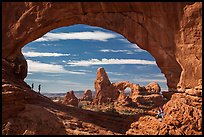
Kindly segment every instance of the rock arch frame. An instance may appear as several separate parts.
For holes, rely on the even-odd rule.
[[[21,48],[28,43],[42,36],[49,31],[59,27],[77,24],[85,24],[100,27],[114,31],[126,37],[130,42],[135,43],[141,48],[148,51],[156,60],[158,66],[164,74],[167,80],[167,85],[171,91],[179,86],[183,88],[196,86],[199,79],[202,79],[202,46],[201,48],[202,24],[201,20],[202,14],[202,2],[187,2],[189,3],[169,2],[164,3],[156,2],[128,2],[124,3],[116,2],[109,3],[103,2],[68,2],[64,3],[58,2],[3,2],[2,5],[2,38],[3,42],[2,49],[2,53],[3,67],[5,67],[5,61],[9,64],[14,64],[9,75],[2,70],[3,77],[7,77],[11,75],[19,80],[23,80],[27,75],[27,63],[21,52]]]

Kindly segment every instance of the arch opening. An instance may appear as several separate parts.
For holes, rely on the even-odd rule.
[[[102,127],[101,133],[105,133],[109,129],[114,132],[126,134],[144,133],[147,129],[140,128],[142,123],[152,125],[152,129],[154,129],[155,125],[154,118],[144,116],[144,111],[141,111],[143,119],[138,117],[134,120],[130,117],[121,117],[120,121],[117,117],[102,114],[102,117],[98,117],[98,113],[91,114],[87,111],[78,111],[78,108],[63,110],[46,98],[31,91],[24,81],[27,76],[27,63],[21,51],[24,46],[56,28],[78,24],[85,24],[105,28],[121,34],[132,43],[136,43],[140,48],[148,51],[155,59],[158,66],[167,79],[167,85],[169,91],[175,90],[183,93],[174,94],[174,92],[162,94],[169,100],[164,108],[168,120],[168,113],[175,110],[175,103],[177,102],[178,113],[174,113],[176,119],[182,114],[190,115],[192,117],[187,108],[181,109],[187,105],[191,107],[200,117],[201,109],[200,99],[196,99],[192,105],[192,98],[198,98],[193,95],[195,95],[202,99],[202,68],[202,38],[202,18],[202,2],[197,2],[157,3],[129,2],[124,3],[116,2],[111,3],[101,2],[88,3],[86,2],[67,2],[63,3],[55,2],[44,2],[40,3],[30,2],[2,2],[2,14],[7,15],[2,18],[2,86],[3,121],[2,134],[39,134],[51,131],[50,134],[60,133],[65,134],[63,127],[65,121],[61,121],[62,115],[58,110],[66,114],[66,119],[68,112],[73,119],[69,119],[75,126],[76,122],[80,129],[88,130],[82,127],[81,121],[88,122],[89,124],[94,123],[93,128],[96,124]],[[35,121],[37,114],[37,121],[46,120],[44,116],[44,112],[40,113],[42,109],[49,111],[55,111],[57,115],[53,114],[55,121],[48,119],[48,125],[45,121],[45,126],[35,126],[41,123]],[[191,128],[193,123],[191,122],[186,125],[189,129],[181,132],[187,134],[201,134],[200,126],[196,126],[196,130]],[[173,130],[163,130],[159,133],[177,133],[180,129]],[[53,62],[52,72],[53,68],[64,69]],[[114,77],[108,74],[112,83],[114,81]],[[53,125],[60,130],[52,130]],[[74,121],[76,118],[80,120],[80,123]],[[21,125],[28,125],[28,131],[25,126],[21,127]],[[52,85],[59,86],[56,81]],[[97,116],[97,121],[91,116]],[[161,103],[156,97],[155,101]],[[59,120],[62,125],[55,122]],[[184,102],[179,98],[185,98]],[[111,112],[116,112],[113,108]],[[47,118],[52,118],[49,114]],[[152,130],[153,134],[157,130]],[[61,53],[65,55],[70,53]],[[51,64],[44,62],[40,62],[46,64]],[[44,90],[43,84],[41,89]],[[115,117],[118,121],[116,124]],[[139,128],[135,128],[138,124]],[[74,127],[74,132],[77,133]],[[52,76],[56,74],[52,73]],[[82,112],[79,116],[79,112]],[[30,122],[34,123],[34,126]]]
[[[130,96],[131,90],[130,86],[129,88],[128,86],[127,89],[126,87],[124,91],[127,96]]]
[[[128,80],[134,83],[137,83],[144,86],[153,81],[157,82],[162,88],[162,90],[167,90],[166,79],[157,66],[154,58],[147,52],[141,49],[135,44],[131,43],[121,35],[112,31],[103,28],[81,24],[55,29],[49,32],[42,37],[28,44],[23,48],[22,53],[26,57],[28,65],[28,77],[24,80],[30,84],[35,82],[35,85],[43,84],[41,89],[45,92],[62,93],[66,93],[67,90],[82,91],[89,89],[94,90],[94,80],[96,76],[97,68],[101,66],[105,68],[111,82],[115,82]]]

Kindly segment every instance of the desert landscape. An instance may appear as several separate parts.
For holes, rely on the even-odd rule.
[[[5,135],[202,135],[202,31],[202,2],[173,2],[163,3],[157,2],[153,3],[143,2],[127,2],[123,3],[117,2],[108,3],[104,2],[67,2],[63,3],[53,2],[2,2],[2,22],[2,62],[2,134]],[[96,79],[92,82],[94,86],[94,92],[89,89],[84,89],[83,96],[78,99],[74,90],[69,91],[62,97],[48,97],[33,90],[25,81],[28,71],[28,67],[27,62],[21,51],[22,47],[28,43],[40,37],[51,29],[81,23],[107,28],[123,35],[133,43],[138,43],[142,49],[146,50],[155,58],[157,65],[165,76],[167,80],[168,91],[161,91],[161,87],[158,83],[153,81],[146,85],[142,85],[128,81],[118,81],[113,83],[103,67],[98,67],[94,74]],[[130,93],[125,92],[126,88],[130,88]]]

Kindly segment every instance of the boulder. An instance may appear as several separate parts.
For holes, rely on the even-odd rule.
[[[149,95],[141,95],[135,96],[137,97],[132,100],[136,103],[137,103],[138,106],[142,106],[150,108],[157,107],[162,105],[168,101],[160,95],[158,94],[151,94]]]
[[[70,105],[75,106],[77,107],[79,102],[78,101],[77,97],[74,95],[74,91],[68,91],[64,98],[64,99],[62,103],[66,105]]]
[[[146,87],[145,87],[147,91],[148,92],[152,94],[157,93],[155,94],[159,94],[161,90],[161,89],[158,83],[154,82],[149,83]]]
[[[114,104],[116,104],[120,106],[133,106],[134,102],[132,102],[132,99],[128,96],[124,93],[126,92],[120,92],[119,96],[117,100]]]
[[[187,89],[186,88],[185,93],[189,94],[187,95],[197,96],[201,97],[202,95],[202,90],[191,89]]]
[[[131,87],[132,91],[131,89],[130,98],[134,99],[133,100],[139,95],[147,95],[151,93],[147,92],[145,87],[143,86],[138,85],[140,84],[132,84]]]
[[[92,95],[92,91],[90,90],[85,90],[83,94],[83,96],[81,100],[84,101],[92,101],[93,100]]]

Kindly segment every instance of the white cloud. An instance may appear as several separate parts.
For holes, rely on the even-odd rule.
[[[135,49],[136,52],[147,52],[147,51],[142,49],[135,44],[131,44],[130,47],[134,49]]]
[[[107,41],[109,39],[114,38],[117,36],[115,35],[114,34],[100,31],[96,31],[90,32],[86,31],[88,32],[78,32],[62,33],[53,33],[49,32],[42,37],[34,41],[36,42],[47,41],[51,41],[66,40],[73,39],[86,40],[90,40]]]
[[[148,51],[144,50],[137,46],[137,44],[130,44],[130,48],[136,49],[133,51],[138,52],[146,52]],[[123,38],[121,39],[117,39],[125,43],[132,43],[127,40],[128,39]]]
[[[78,74],[87,74],[83,72],[78,72],[65,70],[63,66],[61,65],[48,64],[39,62],[37,61],[27,60],[28,66],[28,70],[29,74],[31,72],[37,72],[52,73],[63,73]]]
[[[49,74],[51,75],[47,74],[45,75],[47,76],[56,77],[61,76],[58,74]]]
[[[107,49],[102,49],[98,51],[103,52],[114,52],[112,53],[122,52],[128,54],[132,54],[134,53],[130,50],[124,50],[118,49],[120,50]],[[135,51],[134,49],[133,51]]]
[[[47,80],[43,79],[27,79],[26,77],[25,81],[40,82],[41,83],[49,83],[49,80],[45,79]]]
[[[131,43],[125,38],[119,38],[121,39],[117,39],[125,43]]]
[[[118,75],[116,76],[128,75],[125,73],[123,74],[115,72],[105,72],[109,75]]]
[[[86,27],[84,24],[84,28],[88,28],[95,29],[103,29],[103,28],[95,26],[91,26],[87,25]]]
[[[133,54],[133,52],[129,50],[117,50],[107,49],[98,50],[101,52],[111,52],[115,53],[122,52],[128,54]]]
[[[55,79],[57,80],[45,79],[26,79],[26,81],[38,82],[43,83],[58,83],[72,85],[81,85],[81,83],[78,83],[66,80],[59,80]]]
[[[128,54],[134,54],[134,52],[147,52],[147,51],[142,49],[135,44],[131,44],[130,43],[129,48],[131,48],[131,50],[120,50],[106,49],[102,49],[98,51],[103,52],[111,52],[115,53],[118,52],[122,52]]]
[[[79,72],[92,73],[93,73],[93,71],[85,70],[76,70]]]
[[[23,52],[23,55],[29,57],[43,57],[47,56],[52,57],[50,56],[54,57],[65,56],[70,56],[70,54],[66,54],[56,53],[49,53],[35,52]]]
[[[159,79],[147,78],[148,79],[142,78],[138,78],[133,80],[137,82],[135,83],[140,82],[150,82],[148,83],[152,82],[163,83],[167,83],[167,80],[165,79]]]
[[[125,80],[118,78],[110,78],[110,81],[113,83],[120,81],[125,81]]]
[[[160,77],[161,78],[165,78],[165,75],[161,73],[159,74],[149,74],[148,78],[149,77],[158,77],[156,78]]]
[[[72,66],[86,66],[97,65],[112,64],[139,64],[152,65],[156,65],[156,62],[154,61],[143,60],[135,59],[109,59],[103,58],[102,60],[96,59],[85,60],[77,61],[71,61],[66,64],[68,64]]]

